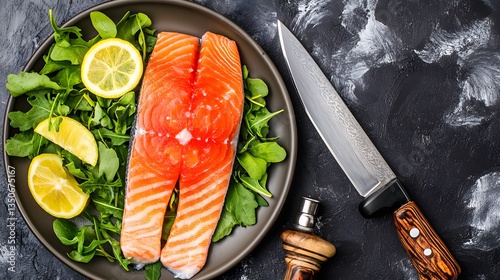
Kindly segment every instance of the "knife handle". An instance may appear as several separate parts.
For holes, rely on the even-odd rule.
[[[336,252],[335,246],[327,241],[318,236],[300,231],[292,230],[286,230],[281,234],[281,238],[283,241],[283,248],[285,249],[286,253],[285,261],[287,265],[287,269],[284,280],[313,280],[319,271],[323,263],[333,256]]]
[[[420,279],[456,279],[460,273],[461,269],[458,263],[454,258],[446,246],[417,206],[414,201],[409,201],[394,212],[394,221],[399,238],[409,256],[412,263],[419,275]]]

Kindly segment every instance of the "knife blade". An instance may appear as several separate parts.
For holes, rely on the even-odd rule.
[[[278,30],[282,51],[297,92],[307,115],[332,154],[357,191],[365,199],[360,203],[359,210],[363,216],[369,218],[389,209],[393,211],[395,227],[399,238],[412,263],[419,275],[420,279],[456,279],[461,272],[461,268],[449,250],[415,203],[410,197],[394,173],[383,158],[334,88],[309,53],[295,36],[282,22],[278,20]]]

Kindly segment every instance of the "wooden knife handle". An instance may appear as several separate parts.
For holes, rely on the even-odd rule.
[[[394,220],[399,238],[411,260],[421,279],[456,279],[460,273],[461,269],[458,263],[454,258],[446,246],[417,206],[412,200],[402,206],[394,212]]]
[[[320,269],[322,264],[336,253],[336,249],[334,245],[323,239],[315,235],[299,231],[291,230],[286,230],[281,235],[283,242],[283,247],[287,253],[285,259],[287,266],[287,270],[284,279],[287,280],[310,280],[314,279]]]

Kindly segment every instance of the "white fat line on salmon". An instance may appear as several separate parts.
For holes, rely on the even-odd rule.
[[[191,188],[185,192],[189,192],[194,191],[196,192],[187,197],[183,197],[183,198],[185,202],[189,202],[198,200],[203,199],[203,203],[199,206],[202,206],[211,202],[213,196],[215,195],[220,196],[217,194],[221,193],[225,193],[226,191],[222,188],[217,189],[217,185],[218,187],[223,181],[224,183],[225,178],[222,178],[208,185],[202,185],[202,187],[201,188],[197,187]],[[200,189],[199,191],[197,190]]]
[[[137,228],[134,228],[134,238],[135,240],[148,239],[156,238],[158,233],[156,226],[154,225],[154,221],[152,221],[147,224],[140,226],[141,231],[137,231]],[[144,246],[143,247],[149,250],[151,250],[147,248],[151,248],[151,244],[144,244]],[[162,219],[163,219],[163,215],[159,215],[155,217],[155,220]]]
[[[129,208],[132,209],[133,209],[142,205],[148,202],[153,201],[159,200],[166,197],[169,193],[168,191],[164,191],[162,192],[156,193],[152,195],[144,197],[140,199],[130,203],[125,206]]]
[[[202,261],[198,256],[203,254],[207,251],[201,246],[188,246],[190,247],[183,246],[186,247],[178,251],[181,253],[173,254],[168,255],[168,263],[169,261],[168,269],[172,269],[174,271],[185,270],[183,269],[177,269],[180,268],[185,267],[193,265],[192,270],[197,270],[196,265],[200,264]]]
[[[129,225],[129,230],[130,232],[134,231],[145,230],[141,236],[141,237],[154,236],[156,235],[155,228],[157,219],[163,219],[163,213],[162,209],[152,209],[149,211],[143,211],[147,213],[143,215],[135,215],[134,218],[127,221]],[[155,216],[150,212],[158,212]],[[143,222],[148,221],[147,224]],[[139,237],[139,235],[136,236]]]
[[[130,180],[128,181],[131,183],[139,183],[142,181],[146,181],[147,183],[146,185],[141,187],[131,188],[131,189],[127,191],[130,193],[129,196],[134,196],[141,193],[148,191],[152,189],[160,188],[164,188],[165,186],[169,186],[175,183],[177,181],[175,180],[158,180],[157,182],[153,183],[150,182],[150,179],[156,179],[158,175],[154,173],[148,173],[144,172],[143,174],[144,174],[142,178],[138,178],[137,176]]]
[[[216,219],[211,220],[206,218],[202,223],[197,224],[193,229],[188,231],[184,231],[180,234],[176,234],[175,236],[169,236],[168,240],[171,244],[175,243],[176,251],[170,251],[170,255],[173,256],[175,255],[175,252],[179,252],[179,254],[183,254],[186,249],[191,249],[187,251],[193,250],[193,248],[197,248],[202,251],[206,249],[197,245],[202,243],[203,241],[208,239],[212,236],[213,232],[206,230],[206,227],[213,223]],[[187,239],[190,242],[182,242]]]
[[[127,222],[128,223],[140,222],[138,226],[142,228],[146,227],[147,224],[144,224],[144,221],[148,219],[151,216],[149,215],[154,215],[155,213],[159,213],[161,218],[163,214],[161,213],[166,206],[165,204],[164,206],[157,204],[153,204],[148,207],[144,209],[139,213],[137,213],[130,218]],[[153,224],[155,219],[149,219]]]
[[[194,237],[195,236],[204,232],[201,231],[214,222],[218,221],[219,216],[212,217],[210,216],[221,211],[217,205],[211,205],[211,207],[206,209],[202,208],[198,208],[198,213],[194,214],[194,210],[187,213],[181,213],[184,219],[176,221],[179,228],[183,228],[191,225],[196,222],[196,226],[191,230],[185,231],[181,234],[177,234],[172,240],[180,240]],[[193,240],[203,240],[203,238],[199,237]]]
[[[210,203],[205,203],[196,208],[192,207],[186,209],[185,208],[181,215],[188,217],[189,215],[189,220],[178,221],[178,225],[181,226],[186,226],[190,224],[194,221],[199,220],[201,221],[220,208],[217,204],[213,204],[210,200]],[[225,193],[220,192],[222,193],[218,193],[215,197],[213,195],[209,197],[206,198],[206,200],[211,199],[211,200],[220,199],[225,197]],[[202,210],[201,212],[199,211]]]
[[[207,186],[220,183],[225,178],[220,178],[216,181],[212,182],[210,176],[205,176],[205,178],[199,181],[195,184],[189,185],[191,186],[183,186],[183,192],[189,192],[197,189],[201,187],[199,186],[205,186],[203,187],[206,191]],[[219,170],[222,170],[226,169],[229,164],[229,163],[221,167],[220,168]],[[207,169],[200,173],[205,173],[210,172],[210,169]],[[200,195],[196,197],[193,197],[193,199],[197,199],[203,196]],[[233,163],[231,162],[230,162],[231,165]]]
[[[177,180],[164,180],[154,183],[150,183],[142,187],[132,188],[134,189],[129,190],[129,196],[134,196],[151,190],[152,189],[160,188],[164,188],[164,186],[170,186],[174,184]],[[139,182],[144,179],[142,178],[135,179],[135,177],[133,180],[128,181],[132,183]],[[153,179],[156,175],[157,174],[150,174],[148,175],[154,175],[149,177]],[[143,175],[147,177],[147,174]],[[147,179],[149,178],[144,178]]]

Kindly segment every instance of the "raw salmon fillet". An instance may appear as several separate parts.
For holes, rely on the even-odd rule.
[[[120,240],[122,252],[126,258],[130,258],[135,264],[144,264],[156,262],[160,256],[162,227],[165,213],[172,191],[178,180],[182,162],[182,146],[175,137],[180,132],[188,126],[185,112],[189,112],[199,47],[199,38],[182,34],[165,32],[158,35],[158,39],[145,72],[138,104],[138,111],[134,136],[128,165],[127,178],[127,185],[122,228]]]
[[[176,217],[166,244],[161,253],[161,262],[178,278],[189,279],[201,270],[206,262],[211,239],[219,220],[232,171],[238,134],[243,110],[244,94],[240,59],[237,47],[235,42],[223,36],[207,32],[202,38],[195,82],[192,97],[191,109],[187,134],[190,139],[184,146],[179,186],[179,203]]]

